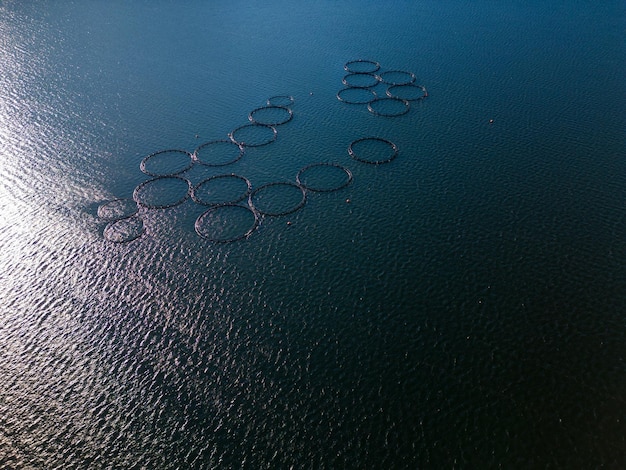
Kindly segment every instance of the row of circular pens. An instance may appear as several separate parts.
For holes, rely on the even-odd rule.
[[[176,149],[162,150],[151,154],[142,159],[139,166],[142,172],[153,177],[138,184],[133,191],[132,198],[119,198],[104,202],[98,208],[98,217],[107,223],[103,231],[104,239],[116,243],[130,242],[145,234],[144,216],[146,211],[169,209],[190,200],[207,208],[195,221],[195,232],[206,240],[218,243],[230,242],[246,238],[258,227],[263,217],[283,216],[294,212],[305,205],[308,192],[330,192],[340,190],[352,182],[353,176],[348,168],[333,162],[319,162],[306,165],[297,172],[294,181],[271,182],[255,188],[247,177],[231,173],[213,175],[193,185],[186,176],[194,166],[219,167],[230,165],[243,157],[247,148],[267,145],[275,141],[277,134],[276,127],[291,121],[293,114],[290,106],[295,102],[292,96],[280,95],[268,99],[266,105],[255,109],[248,116],[250,123],[239,127],[228,134],[229,139],[215,140],[204,143],[192,152]],[[387,163],[398,155],[396,144],[378,137],[366,137],[351,142],[347,153],[355,160],[372,164]]]

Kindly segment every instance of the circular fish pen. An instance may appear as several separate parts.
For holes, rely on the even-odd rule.
[[[141,206],[150,209],[164,209],[173,207],[181,204],[189,198],[192,187],[191,182],[185,178],[178,176],[160,176],[140,183],[135,189],[133,193],[133,199]]]
[[[225,166],[236,162],[241,159],[244,153],[244,148],[231,140],[214,140],[205,143],[196,148],[193,154],[193,157],[195,162],[205,166],[214,167]]]
[[[352,73],[373,73],[377,72],[380,68],[380,64],[375,61],[364,59],[358,59],[349,61],[344,64],[344,68],[347,72]]]
[[[416,101],[421,100],[429,96],[425,87],[421,85],[411,84],[405,84],[403,85],[390,85],[386,91],[386,95],[391,98],[410,101]]]
[[[336,95],[338,100],[348,104],[368,104],[377,99],[376,93],[372,90],[368,88],[363,88],[347,87],[340,90]]]
[[[113,221],[106,225],[103,232],[104,239],[113,243],[123,243],[130,242],[142,236],[145,231],[143,220],[137,215],[133,215],[133,216]]]
[[[291,182],[271,182],[263,185],[253,190],[249,196],[249,205],[260,214],[268,216],[282,216],[290,214],[300,209],[305,205],[306,199],[306,192],[305,188],[298,184]]]
[[[195,222],[194,227],[197,234],[201,237],[211,242],[218,243],[228,243],[247,238],[259,226],[259,218],[257,213],[251,208],[237,204],[222,204],[210,208],[198,217]]]
[[[118,198],[105,202],[98,207],[97,212],[98,217],[104,220],[110,221],[114,221],[130,217],[136,214],[139,208],[135,200],[130,198]]]
[[[269,106],[258,107],[250,112],[248,118],[252,123],[267,126],[276,126],[284,124],[290,121],[293,117],[293,113],[289,107],[273,105],[267,105]]]
[[[231,204],[235,204],[247,198],[252,190],[252,186],[249,180],[245,177],[234,174],[224,174],[210,177],[193,186],[191,192],[191,197],[197,204],[209,206]]]
[[[342,82],[345,86],[356,88],[371,88],[377,85],[380,81],[378,76],[372,73],[349,73],[343,77]]]
[[[318,192],[333,192],[344,188],[352,182],[353,176],[350,170],[338,164],[321,162],[308,165],[299,170],[296,176],[296,183],[309,191]]]
[[[229,138],[236,144],[242,147],[258,147],[270,144],[276,140],[277,136],[277,131],[273,126],[261,124],[253,123],[240,126],[235,129],[229,134]]]
[[[189,169],[193,164],[193,159],[192,154],[183,150],[172,149],[168,150],[164,150],[153,153],[145,157],[140,163],[140,168],[143,173],[156,177],[163,176],[174,176],[182,173]]]
[[[409,112],[410,108],[410,102],[404,99],[389,97],[381,97],[369,102],[367,106],[369,112],[377,116],[390,117],[396,117],[401,116]]]
[[[416,78],[415,74],[411,72],[399,70],[390,70],[379,73],[379,77],[382,83],[390,85],[405,85],[410,84],[415,82]]]
[[[279,106],[288,107],[294,104],[295,101],[293,96],[287,95],[276,95],[268,98],[266,102],[268,106]]]
[[[398,154],[398,147],[392,142],[386,139],[378,137],[365,137],[356,140],[351,143],[348,148],[348,152],[351,158],[364,163],[373,164],[382,164],[390,162],[396,158]]]

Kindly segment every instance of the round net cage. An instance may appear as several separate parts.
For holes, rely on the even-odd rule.
[[[349,73],[343,77],[342,82],[345,86],[356,88],[370,88],[376,86],[379,82],[378,76],[372,73]]]
[[[268,106],[279,106],[288,107],[294,104],[295,101],[293,96],[287,95],[276,95],[268,98],[266,102]]]
[[[243,147],[258,147],[270,144],[276,140],[277,134],[276,129],[272,126],[261,124],[252,123],[250,124],[243,125],[235,129],[229,134],[229,138],[236,144]]]
[[[195,230],[198,235],[207,240],[217,243],[225,243],[232,242],[246,238],[258,227],[259,222],[258,215],[249,207],[236,204],[226,204],[215,206],[210,208],[198,217],[195,222]]]
[[[292,111],[288,108],[284,106],[269,105],[257,108],[250,112],[248,118],[253,123],[268,126],[276,126],[284,124],[288,122],[292,119],[293,115]]]
[[[411,84],[407,84],[403,85],[395,85],[389,86],[385,93],[389,97],[402,100],[413,101],[417,101],[423,99],[428,96],[427,91],[425,87],[421,85]]]
[[[123,243],[132,241],[140,237],[145,231],[143,220],[137,215],[133,215],[133,216],[118,220],[108,223],[104,229],[103,234],[105,240],[115,243]]]
[[[404,85],[409,84],[415,82],[416,78],[415,74],[411,72],[399,70],[390,70],[379,73],[379,77],[382,82],[389,85]]]
[[[210,177],[202,181],[193,187],[191,193],[191,197],[196,203],[207,206],[229,204],[234,204],[248,198],[252,188],[250,181],[245,177],[234,174],[224,174]]]
[[[330,192],[339,190],[349,185],[352,181],[353,177],[350,170],[338,164],[321,162],[312,164],[304,167],[297,173],[296,182],[307,190],[315,192]]]
[[[344,68],[347,72],[354,73],[373,73],[377,72],[380,68],[380,64],[375,61],[363,59],[358,59],[349,61],[344,64]]]
[[[390,162],[398,156],[398,148],[392,141],[378,137],[366,137],[353,141],[348,148],[349,155],[354,159],[361,162],[371,164],[381,164]]]
[[[195,161],[198,163],[206,166],[215,167],[223,166],[231,164],[241,159],[244,153],[244,148],[231,140],[214,140],[203,144],[196,148],[193,155]]]
[[[367,88],[360,88],[348,87],[340,90],[339,91],[336,96],[337,96],[338,100],[348,104],[368,104],[376,99],[377,97],[376,93],[372,90]]]
[[[292,213],[303,207],[306,201],[306,191],[301,185],[290,182],[273,182],[261,186],[253,190],[249,197],[249,203],[258,213],[268,216],[280,216]]]
[[[165,150],[153,153],[145,157],[140,164],[140,168],[142,172],[151,176],[173,176],[182,173],[191,168],[193,161],[192,154],[186,151],[173,149],[175,150]]]
[[[190,195],[191,189],[191,184],[188,179],[177,176],[161,176],[143,182],[136,187],[133,193],[133,199],[141,206],[151,209],[163,209],[173,207],[183,203]]]
[[[386,117],[396,117],[401,116],[409,112],[410,108],[410,102],[404,99],[388,97],[381,97],[383,98],[378,98],[367,104],[368,111],[374,115]]]
[[[113,221],[130,217],[138,212],[138,205],[132,198],[119,198],[104,203],[99,206],[97,210],[97,214],[99,218],[109,221]]]

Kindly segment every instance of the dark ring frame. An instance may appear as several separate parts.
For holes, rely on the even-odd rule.
[[[355,160],[365,163],[372,164],[381,164],[390,162],[396,158],[398,154],[398,147],[392,142],[386,139],[379,137],[364,137],[351,142],[348,148],[348,152],[351,157]],[[361,158],[354,152],[353,146],[360,142],[367,141],[369,140],[382,142],[390,146],[393,152],[388,158],[381,160],[376,160],[374,161]]]
[[[231,141],[241,147],[259,147],[267,145],[274,142],[277,137],[277,131],[274,126],[269,125],[250,123],[238,127],[231,131],[228,135]],[[249,127],[262,127],[270,129],[273,133],[273,137],[271,140],[257,144],[247,144],[244,142],[240,142],[235,139],[235,133],[240,130]]]
[[[246,178],[236,174],[233,173],[229,174],[225,174],[212,176],[203,180],[196,185],[192,187],[191,192],[191,196],[192,200],[198,204],[208,206],[213,206],[231,204],[235,204],[247,198],[252,190],[252,186],[250,181]],[[202,200],[202,198],[197,196],[196,192],[201,186],[217,179],[221,179],[223,178],[233,178],[241,180],[246,183],[247,188],[243,195],[233,200],[217,203],[209,203]]]
[[[244,154],[244,148],[240,145],[232,140],[220,139],[222,140],[213,140],[205,143],[201,145],[194,150],[193,157],[195,162],[202,165],[210,167],[216,167],[225,166],[236,162],[242,158]],[[226,143],[234,145],[238,148],[239,152],[237,157],[227,162],[223,163],[208,163],[201,160],[198,156],[198,151],[207,146],[217,143]]]
[[[330,192],[337,191],[346,187],[352,182],[353,178],[352,172],[347,168],[335,163],[322,162],[310,164],[304,167],[299,170],[296,176],[296,180],[297,184],[309,191],[316,192]],[[301,176],[309,169],[316,167],[321,167],[325,166],[338,168],[345,172],[348,177],[346,181],[339,186],[334,188],[328,189],[321,189],[308,186],[301,181]]]
[[[180,174],[186,171],[192,167],[193,163],[193,155],[189,152],[184,150],[176,149],[168,149],[155,152],[143,158],[140,164],[140,170],[144,173],[148,175],[156,177],[165,176],[175,176]],[[189,164],[184,168],[180,170],[170,173],[158,173],[152,172],[146,169],[146,163],[152,158],[158,155],[169,152],[173,152],[185,154],[189,157]]]
[[[410,84],[394,85],[389,86],[386,91],[386,95],[391,98],[402,99],[409,101],[418,101],[423,99],[427,97],[428,93],[424,85],[418,85],[411,83]],[[391,90],[395,87],[408,87],[420,89],[424,93],[421,97],[409,99],[410,98],[402,98],[393,94]]]
[[[377,72],[380,68],[380,64],[375,61],[364,59],[353,60],[349,61],[344,64],[344,70],[350,73],[373,73]],[[351,68],[352,65],[358,63],[363,64],[363,63],[371,65],[373,67],[372,70],[365,71],[359,70],[355,70]]]
[[[380,97],[382,98],[377,98],[367,104],[368,111],[373,114],[378,116],[389,117],[396,117],[401,116],[408,113],[410,109],[410,104],[408,100],[399,98],[391,97]],[[397,113],[385,113],[377,111],[372,107],[377,102],[388,101],[391,100],[402,102],[404,105],[404,111]]]
[[[251,192],[249,196],[248,201],[249,206],[253,208],[257,212],[262,215],[271,216],[281,216],[290,214],[300,209],[305,205],[306,201],[306,192],[305,188],[301,185],[296,183],[290,182],[272,182],[263,185],[255,189]],[[255,206],[253,200],[255,195],[261,191],[267,188],[273,186],[292,186],[298,188],[302,194],[302,198],[300,202],[294,207],[286,211],[280,212],[270,212],[261,210]]]
[[[213,206],[200,215],[196,220],[194,224],[194,228],[197,234],[202,238],[215,243],[228,243],[237,241],[249,237],[257,228],[259,224],[259,217],[257,212],[252,208],[238,204],[228,203],[230,204],[222,204]],[[245,209],[251,212],[254,216],[254,223],[252,227],[247,230],[244,234],[232,238],[224,239],[217,239],[209,237],[201,233],[200,226],[203,218],[215,211],[229,207],[237,207]]]
[[[414,83],[416,79],[416,77],[414,73],[408,71],[398,70],[390,70],[379,73],[378,76],[380,78],[381,82],[390,85],[406,85]],[[389,74],[391,73],[400,73],[405,74],[410,77],[407,81],[399,82],[390,81],[385,79],[385,74]]]
[[[174,207],[181,204],[189,198],[190,196],[192,185],[190,181],[186,178],[178,176],[159,176],[146,181],[141,183],[134,189],[133,194],[133,199],[141,206],[150,209],[165,209],[169,208]],[[169,204],[157,205],[146,204],[139,201],[137,195],[140,190],[147,185],[155,181],[164,179],[177,179],[182,181],[186,183],[188,188],[185,196],[174,202]]]
[[[378,97],[374,90],[367,88],[345,87],[337,92],[336,96],[339,101],[349,104],[368,104],[377,99]],[[373,96],[372,100],[366,101],[353,101],[347,100],[342,97],[342,93],[348,90],[362,90],[370,92]]]
[[[342,79],[342,83],[348,87],[353,88],[372,88],[376,86],[380,81],[379,76],[373,73],[365,72],[352,72],[345,75]],[[366,75],[370,77],[375,81],[373,83],[366,85],[355,85],[350,83],[350,78],[353,78],[355,76],[364,76]]]
[[[249,113],[248,118],[253,124],[256,124],[268,126],[272,126],[272,127],[284,124],[290,121],[293,117],[293,113],[291,109],[285,106],[271,105],[259,107],[254,109]],[[281,121],[271,122],[268,123],[259,121],[254,118],[254,113],[265,109],[279,109],[287,111],[287,118]]]

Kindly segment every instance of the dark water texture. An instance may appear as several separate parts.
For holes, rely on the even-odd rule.
[[[294,2],[274,0],[263,2],[0,2],[0,410],[0,468],[623,468],[626,464],[626,158],[625,13],[622,2],[559,1],[551,2],[492,1]],[[332,162],[351,169],[353,183],[337,192],[309,193],[304,208],[285,217],[265,217],[248,239],[229,244],[213,244],[195,234],[193,221],[206,209],[189,200],[171,209],[139,209],[145,233],[130,244],[109,243],[97,206],[109,200],[132,197],[134,187],[149,178],[138,169],[143,157],[164,149],[192,150],[249,122],[247,115],[273,95],[293,95],[293,120],[277,127],[277,142],[246,151],[242,159],[225,167],[194,167],[183,175],[195,184],[211,176],[230,172],[247,177],[255,188],[267,183],[293,181],[299,169],[316,162]],[[382,69],[412,71],[430,95],[399,118],[385,118],[337,100],[347,61],[362,58],[379,61]],[[377,135],[398,145],[398,158],[382,166],[355,162],[346,152],[351,141]]]

